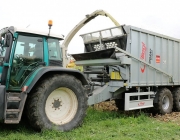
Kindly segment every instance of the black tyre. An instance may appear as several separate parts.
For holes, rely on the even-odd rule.
[[[173,90],[173,109],[174,111],[178,111],[179,113],[180,109],[180,87],[176,88]]]
[[[27,115],[29,119],[30,123],[34,128],[39,130],[48,129],[54,129],[62,131],[68,131],[73,129],[81,125],[84,117],[85,117],[87,106],[87,96],[84,91],[84,89],[80,81],[73,76],[65,74],[61,75],[54,75],[45,79],[41,81],[39,85],[29,94],[27,104]]]
[[[157,98],[157,103],[154,103],[154,109],[156,113],[165,114],[170,113],[172,112],[173,104],[173,98],[170,90],[166,88],[162,88],[158,90],[155,96],[157,96],[154,98]]]
[[[124,99],[115,99],[115,104],[118,109],[118,110],[123,111],[125,106],[125,104]]]

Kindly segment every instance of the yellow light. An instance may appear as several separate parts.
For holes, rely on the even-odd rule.
[[[48,26],[52,26],[53,25],[53,21],[51,20],[48,21]]]

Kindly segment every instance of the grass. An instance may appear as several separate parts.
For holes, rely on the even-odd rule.
[[[89,108],[86,117],[82,126],[76,129],[69,132],[48,131],[38,132],[34,131],[25,120],[18,125],[12,126],[14,125],[9,125],[1,124],[0,129],[0,139],[3,140],[60,140],[99,140],[103,139],[108,140],[164,140],[180,140],[180,126],[175,123],[171,122],[163,122],[147,116],[143,113],[133,114],[127,115],[123,113],[106,111],[99,111],[92,109],[94,108]]]

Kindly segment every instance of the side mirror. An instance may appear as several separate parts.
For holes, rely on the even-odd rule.
[[[13,38],[11,34],[12,33],[9,33],[5,34],[4,40],[3,47],[9,47],[11,44],[13,40]]]

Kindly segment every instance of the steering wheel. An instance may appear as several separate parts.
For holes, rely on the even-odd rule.
[[[21,55],[17,54],[15,56],[16,60],[17,58],[17,63],[22,63],[23,62],[23,58],[19,56]]]

